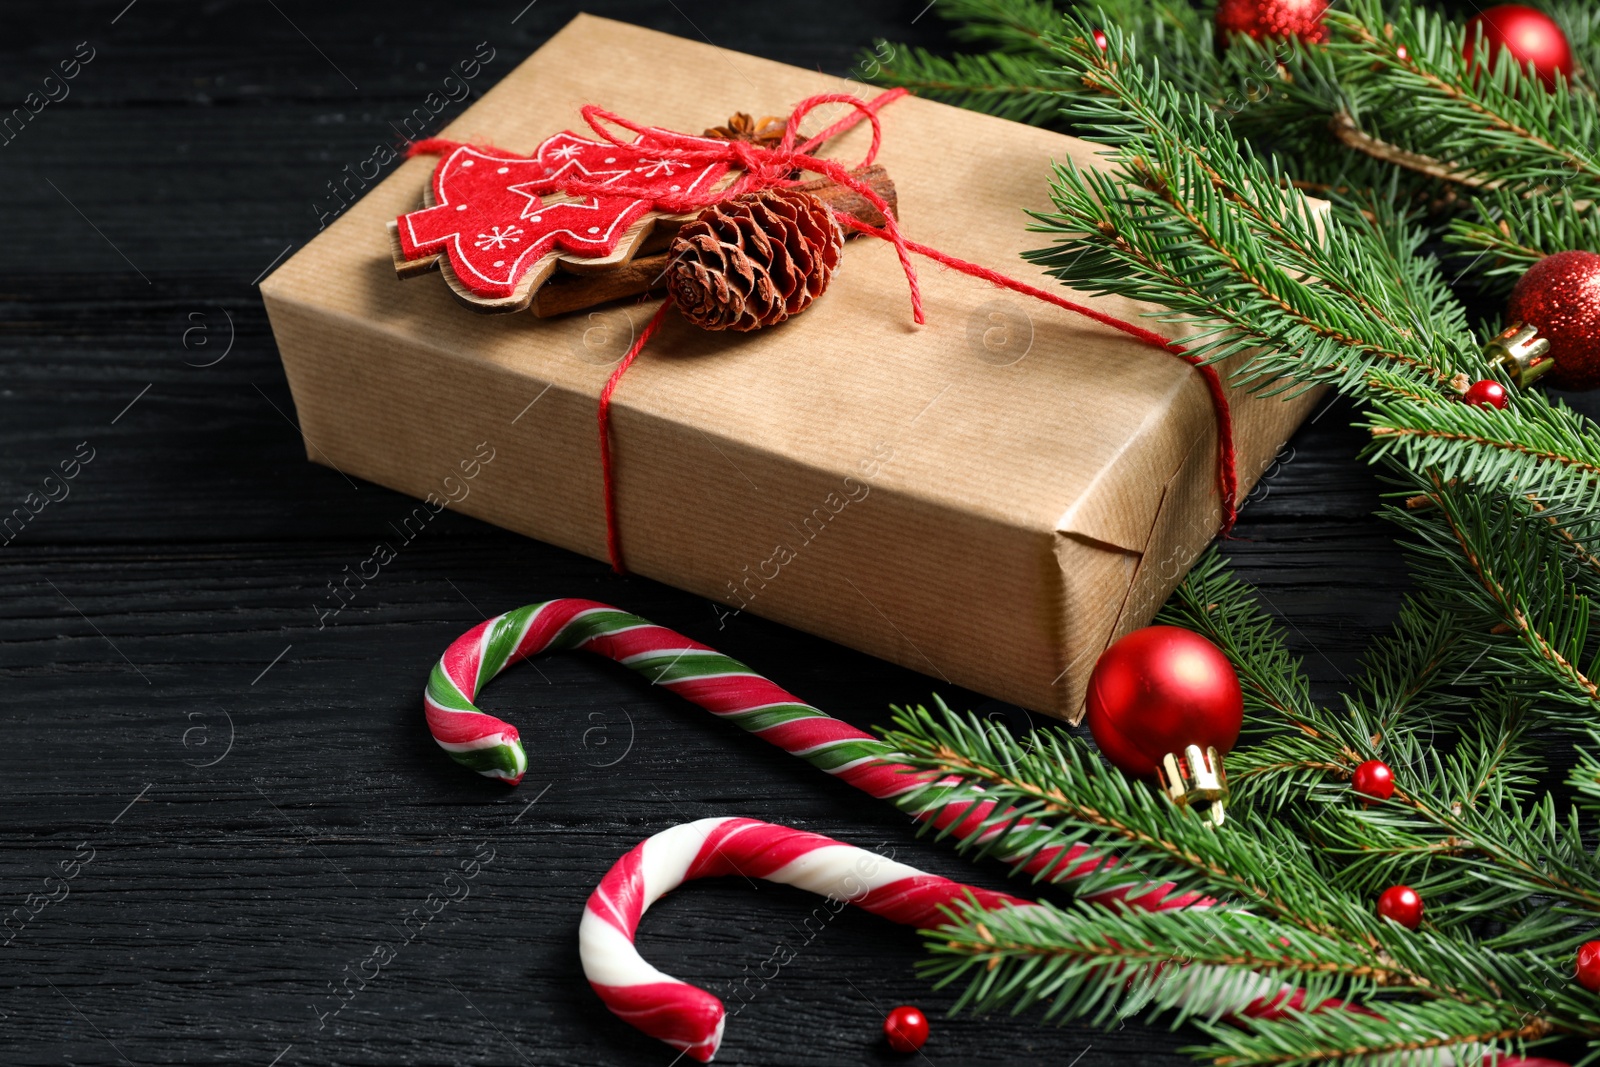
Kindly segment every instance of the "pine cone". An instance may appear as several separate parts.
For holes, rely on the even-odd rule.
[[[809,193],[783,188],[745,194],[706,209],[694,220],[684,225],[670,247],[667,285],[672,299],[688,320],[705,329],[747,331],[778,323],[806,308],[825,289],[841,258],[843,237],[828,208]]]

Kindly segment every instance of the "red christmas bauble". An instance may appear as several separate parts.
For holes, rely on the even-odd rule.
[[[1464,56],[1470,66],[1479,27],[1493,57],[1497,57],[1502,50],[1509,53],[1521,67],[1526,68],[1531,63],[1536,74],[1547,88],[1553,88],[1557,71],[1570,76],[1572,68],[1572,53],[1566,37],[1556,22],[1543,12],[1520,4],[1503,4],[1483,11],[1468,22]]]
[[[1373,799],[1386,800],[1393,796],[1395,788],[1392,770],[1386,763],[1378,760],[1368,760],[1359,765],[1352,776],[1352,788],[1357,792]]]
[[[1108,38],[1103,29],[1097,28],[1093,30],[1092,38],[1099,51],[1104,52],[1108,49]]]
[[[1088,724],[1101,752],[1125,773],[1141,776],[1156,775],[1162,757],[1193,745],[1226,753],[1235,743],[1242,725],[1242,694],[1236,673],[1225,655],[1204,637],[1183,628],[1163,625],[1136,630],[1114,643],[1102,654],[1089,680],[1086,700]]]
[[[1509,403],[1506,389],[1498,382],[1486,379],[1477,381],[1470,386],[1462,397],[1464,403],[1472,406],[1505,409]]]
[[[883,1029],[886,1041],[894,1051],[905,1053],[917,1052],[923,1046],[929,1035],[929,1024],[927,1018],[918,1008],[908,1005],[900,1005],[891,1010],[884,1020]]]
[[[1545,380],[1563,389],[1590,389],[1600,385],[1600,255],[1585,251],[1566,251],[1547,256],[1530,268],[1516,284],[1507,306],[1508,320],[1536,326],[1539,336],[1549,341],[1554,365]]]
[[[1284,38],[1293,36],[1309,43],[1321,43],[1329,37],[1322,16],[1328,6],[1327,0],[1221,0],[1215,13],[1216,27],[1222,31],[1249,35],[1254,38]]]
[[[1600,991],[1600,941],[1589,941],[1581,945],[1576,955],[1576,976],[1580,984],[1592,992]]]
[[[1391,920],[1413,931],[1420,925],[1423,911],[1423,903],[1421,897],[1410,886],[1396,885],[1388,888],[1380,895],[1377,905],[1378,915]]]

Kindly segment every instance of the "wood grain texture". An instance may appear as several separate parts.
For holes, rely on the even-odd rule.
[[[523,723],[532,766],[517,791],[466,774],[433,747],[418,700],[427,669],[454,636],[487,614],[550,596],[587,596],[621,605],[735,654],[817,704],[862,727],[886,721],[888,704],[928,699],[931,680],[745,615],[720,626],[711,604],[449,513],[437,517],[348,607],[317,625],[331,582],[365,558],[411,505],[398,495],[306,462],[253,278],[315,232],[330,180],[398,137],[395,125],[485,40],[497,53],[471,87],[485,89],[575,13],[572,3],[320,5],[305,0],[55,2],[12,13],[0,49],[0,105],[13,108],[85,39],[97,50],[70,89],[0,148],[6,242],[0,249],[0,516],[14,508],[86,440],[95,458],[0,551],[0,673],[8,682],[0,770],[0,881],[4,909],[19,906],[67,861],[94,856],[0,953],[0,1045],[5,1063],[670,1064],[670,1052],[609,1018],[581,980],[574,936],[582,902],[611,861],[644,836],[681,819],[736,813],[826,832],[953,877],[999,887],[1005,878],[915,837],[906,819],[592,656],[555,656],[507,673],[484,704]],[[731,1021],[720,1062],[835,1065],[894,1061],[875,1036],[889,1006],[915,1001],[936,1019],[925,1060],[936,1065],[1174,1063],[1188,1036],[1131,1022],[1110,1032],[1006,1018],[943,1018],[953,999],[915,977],[916,936],[848,911],[806,941],[803,893],[733,880],[687,888],[651,911],[640,940],[658,966],[725,995],[782,941],[798,956]],[[1252,500],[1227,551],[1284,617],[1322,696],[1329,696],[1398,603],[1405,577],[1346,406],[1336,403],[1303,430]],[[946,46],[922,2],[745,4],[629,1],[594,5],[597,13],[842,75],[874,36]],[[494,855],[461,899],[407,938],[405,919],[486,841]],[[383,940],[398,948],[394,961],[334,1016],[331,992]],[[1025,729],[1027,714],[961,691],[943,695]],[[708,116],[767,103],[718,101]]]

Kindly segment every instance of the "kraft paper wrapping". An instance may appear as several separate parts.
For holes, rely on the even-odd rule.
[[[701,333],[672,316],[617,390],[613,419],[621,538],[630,570],[1031,709],[1076,721],[1089,669],[1108,642],[1147,621],[1218,528],[1215,413],[1201,377],[1182,360],[1071,314],[919,260],[927,325],[912,325],[904,275],[886,242],[855,239],[828,292],[803,314],[777,328],[736,336]],[[384,224],[419,205],[434,159],[404,162],[261,284],[311,459],[409,494],[598,559],[606,558],[596,419],[597,393],[656,301],[555,318],[474,314],[455,301],[441,276],[396,280]],[[591,16],[579,16],[442,131],[441,136],[525,152],[557,130],[580,128],[579,107],[592,102],[646,123],[695,133],[738,110],[779,115],[816,92],[876,93],[871,87]],[[924,243],[1050,289],[1058,284],[1018,256],[1046,239],[1026,231],[1025,209],[1047,209],[1051,160],[1097,165],[1093,144],[919,99],[904,99],[884,109],[882,162],[895,180],[905,232]],[[1241,500],[1314,401],[1257,399],[1233,395]],[[825,148],[848,164],[860,159],[870,136],[863,125]],[[1066,294],[1128,320],[1149,309],[1123,299]],[[485,442],[495,458],[462,476]]]

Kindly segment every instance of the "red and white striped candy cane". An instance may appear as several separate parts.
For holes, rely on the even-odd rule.
[[[721,817],[680,824],[651,836],[622,857],[608,872],[588,900],[579,928],[579,953],[586,978],[605,1005],[621,1019],[704,1063],[712,1060],[724,1036],[726,1009],[713,994],[661,972],[641,957],[633,943],[642,914],[666,893],[691,880],[734,874],[795,886],[919,929],[932,929],[949,920],[945,912],[969,901],[984,909],[1038,907],[1027,900],[943,878],[825,836],[746,818]],[[1304,992],[1257,975],[1234,993],[1236,998],[1304,1011]],[[1568,1067],[1555,1060],[1441,1050],[1434,1067],[1476,1062],[1481,1067]],[[1187,982],[1184,999],[1198,1016],[1227,1012],[1229,1004],[1193,1000],[1192,989],[1215,967],[1187,966],[1171,980]],[[1125,973],[1124,965],[1107,963],[1103,980],[1116,981]],[[1409,1058],[1400,1054],[1393,1063],[1403,1066]]]
[[[804,889],[916,928],[930,928],[948,920],[940,909],[970,898],[985,908],[1030,904],[1016,897],[955,882],[824,836],[745,818],[709,818],[674,826],[643,841],[614,865],[588,900],[579,930],[579,952],[585,975],[605,1005],[623,1020],[702,1062],[710,1062],[722,1039],[726,1016],[724,1005],[713,994],[658,971],[638,954],[633,941],[641,916],[658,898],[687,881],[735,873]]]

